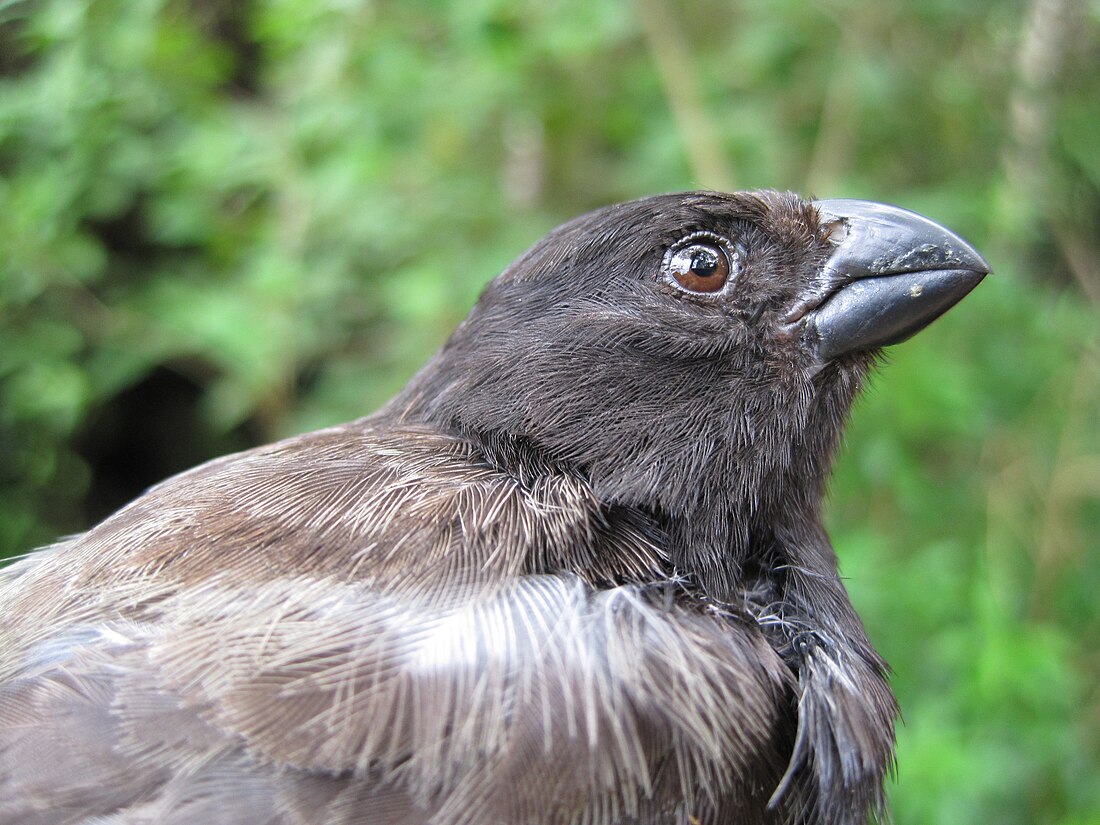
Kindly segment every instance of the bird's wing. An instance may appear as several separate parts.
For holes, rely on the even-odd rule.
[[[163,602],[164,620],[149,625],[115,621],[73,629],[32,649],[19,676],[0,688],[0,821],[33,822],[28,808],[45,805],[48,822],[84,821],[81,817],[156,813],[154,821],[212,821],[198,815],[205,804],[248,809],[257,822],[326,821],[295,816],[309,797],[333,807],[342,793],[443,822],[568,821],[585,810],[610,818],[629,811],[641,795],[680,799],[684,773],[696,792],[728,790],[772,736],[785,683],[784,669],[754,634],[736,632],[736,621],[655,603],[653,595],[628,586],[597,593],[574,576],[527,577],[487,598],[439,609],[389,599],[364,586],[325,579],[285,579],[250,590],[211,583],[179,593]],[[379,820],[366,808],[362,822],[394,822],[392,810]]]
[[[580,575],[537,573],[564,546],[581,559],[585,542],[609,541],[638,564],[645,564],[645,537],[606,517],[581,526],[583,509],[566,483],[553,497],[508,483],[454,445],[366,432],[357,444],[348,430],[220,461],[159,488],[89,534],[6,573],[0,604],[13,622],[0,632],[0,821],[21,823],[256,822],[490,822],[615,821],[634,812],[641,796],[705,805],[731,788],[773,735],[790,676],[754,625],[642,586],[599,587]]]

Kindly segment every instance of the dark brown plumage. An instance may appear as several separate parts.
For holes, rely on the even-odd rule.
[[[554,230],[494,281],[448,343],[388,406],[369,418],[213,461],[163,483],[85,534],[29,556],[0,574],[0,817],[4,825],[180,823],[536,824],[567,823],[860,823],[883,805],[883,780],[892,760],[895,705],[884,670],[845,594],[820,517],[821,499],[846,416],[879,347],[910,335],[963,296],[989,269],[961,239],[910,213],[849,200],[811,203],[780,193],[684,193],[608,207]]]

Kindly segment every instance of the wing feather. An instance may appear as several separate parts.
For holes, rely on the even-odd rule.
[[[96,529],[0,573],[0,605],[12,620],[0,633],[0,821],[21,823],[256,822],[609,823],[631,818],[677,821],[745,794],[738,778],[767,748],[793,690],[792,676],[755,624],[677,597],[659,537],[638,513],[602,507],[581,477],[548,471],[523,481],[500,472],[468,443],[425,431],[375,430],[367,423],[313,434],[211,463],[161,485]],[[615,585],[616,580],[667,583]]]

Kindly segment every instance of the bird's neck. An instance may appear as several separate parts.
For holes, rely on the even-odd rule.
[[[800,535],[819,529],[821,501],[845,420],[864,370],[828,367],[815,373],[749,358],[742,365],[720,361],[674,362],[666,359],[648,369],[638,353],[599,351],[595,344],[515,350],[470,339],[459,333],[383,411],[383,415],[453,433],[491,452],[491,463],[525,483],[542,471],[563,471],[585,479],[594,497],[609,507],[630,507],[654,520],[666,536],[674,567],[699,579],[709,592],[726,593],[738,588],[742,572],[760,553],[773,553],[777,536]]]
[[[773,467],[750,483],[739,479],[700,480],[709,470],[700,467],[700,478],[677,478],[674,484],[693,485],[692,495],[670,496],[667,479],[658,475],[632,487],[622,476],[593,475],[590,467],[550,451],[530,437],[501,430],[490,430],[413,415],[402,417],[403,422],[443,430],[470,443],[490,466],[515,480],[523,489],[543,491],[559,487],[558,480],[564,475],[590,492],[583,497],[598,504],[590,511],[591,529],[582,532],[595,535],[611,520],[627,519],[669,559],[665,573],[697,586],[706,596],[728,604],[741,601],[746,590],[769,584],[760,578],[793,562],[791,544],[811,544],[824,535],[819,518],[825,463],[798,461],[799,450],[791,451],[793,461],[783,469]],[[606,577],[619,582],[632,580],[627,570],[634,568],[633,553],[623,559],[622,574]],[[604,569],[614,571],[616,562],[608,558]],[[723,466],[731,462],[716,455],[713,459]]]

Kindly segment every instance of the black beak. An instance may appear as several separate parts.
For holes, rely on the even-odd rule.
[[[968,294],[990,271],[989,265],[969,244],[945,228],[917,214],[897,207],[861,200],[835,199],[814,202],[824,226],[829,227],[836,249],[824,265],[815,295],[807,297],[789,318],[805,317],[804,338],[824,361],[847,353],[878,348],[903,341],[928,325]]]

